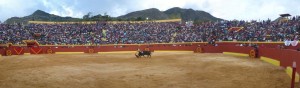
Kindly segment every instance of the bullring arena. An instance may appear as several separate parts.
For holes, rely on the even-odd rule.
[[[273,48],[282,43],[255,43],[261,46],[269,46],[256,49],[248,46],[236,46],[239,42],[217,42],[218,46],[212,46],[205,43],[187,43],[165,44],[147,44],[135,45],[135,44],[92,46],[53,46],[39,45],[34,41],[28,41],[27,45],[17,46],[9,44],[6,49],[0,51],[2,55],[0,62],[0,88],[289,88],[291,83],[291,64],[293,61],[300,62],[292,57],[299,57],[299,52],[292,50],[288,50]],[[148,50],[152,51],[152,58],[137,58],[134,56],[136,49]],[[297,72],[296,79],[296,83],[300,80]],[[290,49],[295,47],[286,47]],[[241,42],[247,44],[247,42]]]

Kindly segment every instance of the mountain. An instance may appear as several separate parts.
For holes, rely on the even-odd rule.
[[[175,8],[171,8],[165,11],[159,11],[159,10],[154,8],[138,11],[132,12],[122,16],[120,16],[117,18],[128,19],[140,18],[143,19],[148,18],[152,20],[156,20],[173,19],[182,19],[184,21],[193,21],[198,22],[215,21],[222,20],[224,19],[217,18],[208,13],[204,11],[200,11],[191,9],[184,9],[177,7],[173,7]]]
[[[52,14],[50,14],[40,10],[36,10],[34,13],[28,16],[22,17],[13,17],[6,20],[5,23],[11,24],[14,23],[27,23],[29,21],[76,21],[80,20],[77,18],[67,17],[63,17]]]
[[[133,12],[117,17],[112,17],[106,14],[102,15],[101,14],[93,16],[89,13],[81,18],[63,17],[52,14],[39,10],[36,11],[32,14],[28,16],[22,17],[13,17],[6,20],[5,23],[11,24],[14,23],[25,23],[25,24],[29,21],[54,21],[58,22],[65,21],[123,21],[127,20],[134,21],[140,21],[147,20],[147,18],[150,20],[157,20],[176,19],[182,19],[182,21],[194,21],[194,23],[197,23],[210,21],[214,21],[223,20],[219,18],[217,18],[208,13],[204,11],[195,10],[191,9],[185,9],[177,7],[173,7],[175,8],[171,8],[165,11],[161,11],[155,8],[153,8],[137,11]]]
[[[168,15],[162,12],[155,8],[150,8],[152,9],[148,9],[139,11],[132,12],[122,16],[117,17],[123,19],[129,19],[136,18],[134,19],[139,18],[144,19],[146,18],[156,20],[168,19],[169,18]]]
[[[171,8],[163,12],[166,14],[172,19],[175,19],[182,18],[181,15],[182,14],[186,11],[186,9],[182,9],[178,7],[173,7],[175,8]]]
[[[209,21],[215,21],[222,20],[224,19],[217,18],[208,13],[204,11],[195,10],[191,9],[183,9],[178,7],[174,7],[174,8],[169,9],[163,12],[166,14],[171,18],[180,18],[184,21],[198,21],[202,22]]]
[[[191,9],[189,9],[187,10],[184,12],[183,12],[181,16],[183,20],[192,20],[207,21],[218,21],[219,19],[219,21],[223,19],[217,18],[208,13],[204,11],[199,11]]]

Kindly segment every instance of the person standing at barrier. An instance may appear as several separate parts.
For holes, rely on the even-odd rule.
[[[141,52],[139,48],[138,48],[135,54],[135,55],[138,59],[139,56],[140,51]]]

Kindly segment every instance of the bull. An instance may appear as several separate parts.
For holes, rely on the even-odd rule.
[[[151,59],[151,51],[138,51],[137,54],[134,55],[138,58],[139,58],[143,56],[143,57],[147,56],[148,59],[150,57]]]

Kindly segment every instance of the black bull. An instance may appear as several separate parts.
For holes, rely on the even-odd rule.
[[[135,56],[138,58],[142,57],[141,56],[145,57],[146,54],[148,56],[146,57],[151,57],[151,51],[142,51],[138,52],[139,53]]]

